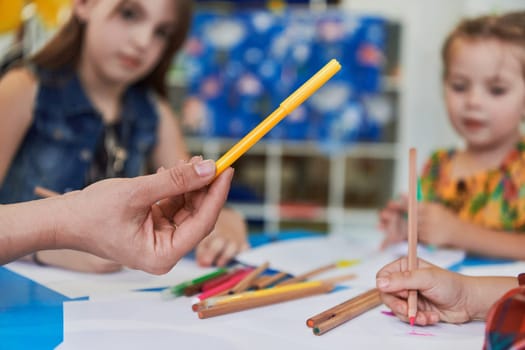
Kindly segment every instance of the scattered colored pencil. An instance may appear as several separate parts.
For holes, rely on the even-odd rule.
[[[221,268],[191,280],[185,281],[176,285],[172,287],[167,288],[163,290],[161,294],[163,298],[167,299],[184,295],[184,292],[187,287],[195,285],[199,285],[206,281],[210,280],[216,277],[226,274],[228,270],[225,268]]]
[[[236,312],[258,307],[274,304],[282,302],[306,297],[318,294],[326,293],[333,290],[334,286],[330,284],[320,283],[310,287],[278,293],[249,298],[244,300],[233,301],[220,305],[212,306],[198,310],[198,317],[202,319]],[[255,291],[252,293],[267,291],[266,289],[261,291]]]
[[[338,268],[348,267],[359,263],[359,260],[341,260],[334,263],[323,266],[307,272],[303,274],[290,278],[278,283],[277,285],[280,286],[288,284],[295,283],[307,280],[307,279],[325,272],[329,271],[333,269]]]
[[[321,335],[354,318],[369,310],[373,309],[381,304],[381,300],[379,292],[377,289],[372,289],[320,313],[310,318],[306,321],[307,326],[313,329],[313,333],[316,335]]]

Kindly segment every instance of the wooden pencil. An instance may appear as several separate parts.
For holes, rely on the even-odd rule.
[[[183,294],[186,296],[192,296],[202,292],[202,288],[205,283],[213,281],[218,279],[229,274],[228,270],[225,268],[220,268],[214,272],[200,277],[195,279],[191,281],[191,283],[183,288]]]
[[[416,162],[417,154],[415,148],[410,148],[409,153],[409,184],[408,207],[408,270],[411,271],[417,269],[417,177]],[[411,325],[414,326],[415,318],[417,311],[417,290],[410,290],[408,297],[408,317]]]
[[[336,276],[320,280],[322,281],[322,282],[331,284],[335,284],[341,282],[347,281],[356,278],[356,274],[346,274],[344,275]]]
[[[280,286],[299,282],[304,281],[314,276],[333,269],[337,267],[339,265],[336,263],[331,263],[333,264],[326,265],[312,270],[297,276],[290,278],[278,283],[277,285]]]
[[[221,284],[215,286],[203,292],[196,297],[197,299],[202,301],[210,297],[218,296],[228,294],[228,291],[240,282],[246,275],[250,273],[249,271],[242,271],[237,274]]]
[[[264,276],[268,278],[261,281],[256,281],[254,284],[254,288],[257,289],[263,289],[268,287],[285,278],[288,274],[284,272],[280,272],[271,276]]]
[[[205,292],[215,287],[224,283],[238,275],[242,274],[246,275],[246,273],[251,271],[254,269],[252,268],[241,268],[232,271],[227,274],[206,282],[202,285],[202,292]]]
[[[252,284],[257,277],[268,268],[269,264],[269,262],[265,262],[256,268],[248,274],[237,284],[231,289],[229,290],[227,294],[234,294],[242,292],[248,289]]]
[[[251,291],[244,292],[232,295],[220,296],[209,298],[192,305],[192,310],[195,311],[214,306],[229,304],[236,302],[245,301],[251,299],[259,299],[263,297],[278,295],[283,295],[290,292],[299,291],[304,291],[309,289],[318,287],[323,284],[328,284],[321,281],[311,281],[307,282],[301,282],[294,284]]]
[[[262,297],[236,301],[225,304],[211,306],[198,311],[198,317],[202,319],[236,312],[258,307],[264,306],[297,299],[319,294],[326,293],[332,290],[334,286],[332,285],[322,283],[314,287],[302,289],[303,290],[295,290],[278,294],[267,295]]]
[[[353,306],[364,300],[367,300],[368,297],[377,294],[379,294],[378,290],[375,288],[370,290],[355,297],[345,301],[316,315],[311,317],[306,321],[306,325],[311,328],[312,328],[320,323],[325,321],[336,316],[340,312]]]
[[[318,323],[313,326],[313,334],[317,335],[321,335],[356,317],[367,311],[373,309],[381,304],[381,300],[379,292],[376,290],[372,293],[368,293],[368,292],[351,299],[352,303],[339,311],[334,315],[324,321]]]

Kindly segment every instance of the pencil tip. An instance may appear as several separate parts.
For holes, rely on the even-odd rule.
[[[415,323],[415,316],[411,316],[409,320],[410,320],[410,325],[413,327]]]

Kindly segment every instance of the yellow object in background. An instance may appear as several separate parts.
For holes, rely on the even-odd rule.
[[[35,6],[36,13],[46,27],[54,28],[65,22],[69,16],[71,10],[72,0],[67,0],[0,0],[0,34],[6,33],[17,30],[22,23],[23,17],[23,11],[26,6]]]
[[[35,0],[31,1],[36,5],[36,10],[39,16],[42,20],[45,25],[52,28],[60,25],[65,22],[69,15],[71,8],[71,0]]]
[[[0,0],[0,34],[16,30],[20,26],[21,22],[21,16],[22,10],[25,4],[25,0]]]

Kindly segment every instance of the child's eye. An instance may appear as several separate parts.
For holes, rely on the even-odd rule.
[[[456,92],[464,92],[466,91],[468,87],[466,84],[462,83],[453,82],[449,84],[451,89]]]
[[[169,39],[171,35],[171,31],[167,29],[160,28],[155,31],[155,36],[156,36],[161,39]]]
[[[491,87],[489,90],[491,95],[498,96],[505,94],[506,93],[506,89],[502,87]]]
[[[120,10],[120,15],[123,19],[128,20],[132,20],[137,18],[138,17],[138,13],[134,9],[125,7]]]

